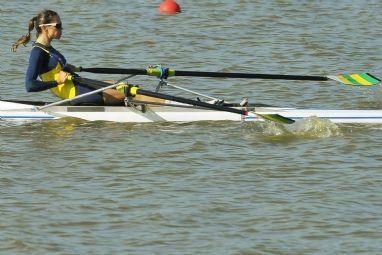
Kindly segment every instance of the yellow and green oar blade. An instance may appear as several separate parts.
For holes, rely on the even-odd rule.
[[[354,74],[340,75],[328,76],[329,79],[335,80],[342,83],[347,85],[358,86],[372,86],[377,84],[381,82],[381,80],[372,75],[368,73],[361,73],[359,74]]]
[[[259,117],[266,120],[283,124],[292,124],[296,121],[295,120],[288,118],[278,114],[263,114],[257,113],[255,112],[254,114]]]

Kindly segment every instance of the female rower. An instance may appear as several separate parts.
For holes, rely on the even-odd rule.
[[[32,30],[36,28],[37,34],[37,39],[33,45],[31,50],[28,69],[27,69],[25,82],[27,92],[37,92],[50,89],[53,94],[63,99],[72,98],[78,95],[86,93],[95,89],[80,83],[76,79],[72,80],[74,73],[78,69],[74,66],[67,63],[65,58],[61,53],[51,46],[52,40],[61,38],[63,28],[61,20],[59,16],[55,11],[49,10],[43,10],[29,21],[28,29],[28,33],[15,42],[12,46],[14,53],[20,44],[26,45],[30,40]],[[109,89],[102,92],[81,98],[74,102],[78,103],[116,105],[122,103],[125,97],[123,93],[113,89]]]

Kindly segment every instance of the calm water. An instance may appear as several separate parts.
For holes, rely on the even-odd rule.
[[[382,254],[382,155],[382,125],[340,125],[312,119],[287,127],[266,123],[246,124],[225,122],[133,124],[124,124],[65,119],[51,122],[0,123],[0,254]],[[23,78],[30,48],[20,47],[17,53],[10,53],[11,43],[27,31],[27,21],[40,9],[49,8],[59,11],[64,24],[63,39],[53,43],[67,58],[70,63],[83,66],[143,68],[153,64],[161,64],[180,70],[228,71],[320,75],[367,71],[382,78],[382,1],[273,1],[179,1],[184,12],[176,16],[161,16],[157,12],[160,1],[85,1],[33,1],[3,1],[0,5],[0,61],[0,97],[5,98],[56,100],[47,92],[27,94],[24,89]],[[382,108],[382,92],[380,87],[369,89],[352,88],[332,82],[307,82],[171,78],[172,83],[234,101],[246,96],[253,102],[270,103],[282,106],[332,108]],[[131,81],[150,89],[157,85],[153,77],[138,77]],[[87,77],[103,79],[117,79],[121,76],[82,74]],[[167,93],[178,93],[166,88]]]

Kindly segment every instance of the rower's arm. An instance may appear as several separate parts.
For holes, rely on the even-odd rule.
[[[25,84],[27,92],[37,92],[46,90],[57,86],[58,85],[57,81],[53,80],[54,81],[48,81],[44,82],[44,81],[37,80],[38,75],[41,73],[41,67],[42,67],[45,60],[44,58],[46,53],[44,52],[40,49],[36,47],[32,49],[29,61],[29,65],[27,71],[25,80]]]

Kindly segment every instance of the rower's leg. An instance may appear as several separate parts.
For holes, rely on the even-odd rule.
[[[125,96],[124,93],[118,91],[113,89],[108,89],[104,91],[103,92],[103,100],[105,105],[121,105],[124,101]]]

